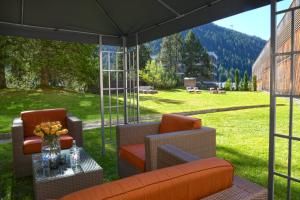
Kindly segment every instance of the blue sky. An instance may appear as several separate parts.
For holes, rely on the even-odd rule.
[[[268,40],[270,36],[270,6],[266,6],[261,8],[236,15],[213,22],[218,25],[251,35],[253,35],[259,37],[263,39]],[[278,3],[278,10],[284,9],[289,7],[292,1],[293,0],[285,0],[283,1]],[[278,16],[277,21],[278,23],[282,17],[283,16]]]

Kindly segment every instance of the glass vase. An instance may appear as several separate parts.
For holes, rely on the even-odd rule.
[[[50,166],[47,166],[51,169],[56,169],[59,167],[61,151],[60,143],[59,138],[58,136],[54,136],[49,138],[44,138],[42,146],[42,159],[43,161],[47,160],[49,162],[45,162]]]

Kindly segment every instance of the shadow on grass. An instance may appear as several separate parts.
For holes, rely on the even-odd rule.
[[[185,102],[186,101],[176,100],[163,98],[159,98],[154,96],[140,96],[140,101],[149,101],[159,104],[163,103],[178,104],[184,104]]]
[[[13,199],[33,199],[33,192],[32,177],[26,177],[17,179],[15,178],[14,177],[12,166],[12,144],[10,143],[8,144],[1,144],[0,147],[1,162],[0,169],[0,199],[8,200]]]
[[[0,96],[4,96],[6,98],[0,98],[0,107],[1,113],[5,114],[0,116],[0,133],[5,132],[9,132],[11,124],[14,118],[19,117],[20,112],[28,110],[44,109],[53,108],[65,108],[71,113],[76,116],[85,121],[98,120],[100,119],[100,99],[99,95],[91,94],[85,94],[60,90],[49,89],[45,90],[26,90],[7,89],[3,90],[0,90]],[[142,113],[157,114],[158,112],[152,109],[146,108],[141,106],[140,109],[144,111]],[[112,105],[116,105],[116,98],[112,96]],[[105,96],[105,104],[108,105],[108,98],[109,97]],[[123,101],[119,99],[119,105],[123,105]],[[105,114],[105,118],[109,119],[109,116]],[[120,111],[120,115],[122,115],[122,108]]]
[[[263,186],[267,188],[268,174],[268,160],[258,158],[258,157],[251,156],[235,149],[229,147],[223,146],[217,146],[217,153],[218,157],[221,157],[229,161],[234,165],[235,169],[235,175],[237,175],[251,181]],[[286,199],[286,193],[287,189],[286,180],[279,177],[275,179],[274,185],[275,189],[275,199]],[[292,185],[292,192],[293,190],[292,196],[295,197],[300,197],[300,191],[295,187],[297,186]],[[279,165],[282,169],[285,166]],[[298,199],[294,198],[292,199]],[[257,147],[252,147],[255,148]]]

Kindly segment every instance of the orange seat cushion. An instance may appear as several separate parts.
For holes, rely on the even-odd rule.
[[[229,162],[218,158],[208,158],[210,159],[205,159],[161,169],[133,176],[112,182],[96,186],[73,193],[65,196],[61,200],[119,200],[123,199],[130,200],[138,200],[142,199],[153,200],[165,200],[172,199],[197,200],[231,187],[233,182],[234,168]]]
[[[41,151],[42,144],[42,140],[40,137],[36,136],[28,136],[30,137],[25,137],[23,144],[23,153],[25,154],[29,154],[40,153]],[[69,135],[64,135],[60,137],[60,141],[61,149],[66,149],[71,148],[73,139],[73,137]]]
[[[62,108],[58,109],[50,109],[40,110],[26,111],[21,113],[21,118],[23,122],[24,132],[24,137],[33,136],[34,136],[33,132],[36,126],[41,123],[43,122],[56,121],[60,121],[63,127],[63,128],[67,128],[66,118],[67,114],[66,110]]]
[[[191,130],[201,128],[202,125],[201,120],[201,119],[194,118],[185,116],[173,114],[164,114],[162,117],[162,118],[159,129],[159,133],[164,133],[180,131]]]
[[[30,154],[39,153],[41,152],[42,140],[40,137],[36,136],[28,136],[30,137],[25,137],[23,145],[23,153],[26,154]]]
[[[129,145],[121,147],[119,153],[120,158],[128,162],[134,166],[141,171],[145,171],[145,145],[143,144],[135,144],[133,145]]]

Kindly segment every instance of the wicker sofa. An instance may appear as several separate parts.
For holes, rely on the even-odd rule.
[[[224,190],[217,193],[211,195],[203,199],[204,200],[262,200],[267,200],[267,189],[263,187],[251,182],[241,178],[237,176],[234,176],[233,182],[232,186]],[[172,145],[162,145],[158,147],[158,167],[159,169],[163,168],[167,168],[173,166],[186,163],[192,162],[199,159],[197,156],[182,150]]]
[[[234,170],[232,165],[227,161],[217,158],[209,158],[192,162],[157,170],[152,171],[125,178],[89,188],[62,197],[61,200],[119,200],[123,199],[130,200],[139,200],[143,199],[154,200],[175,200],[180,199],[191,200],[200,199],[223,190],[232,186]]]
[[[267,193],[266,189],[253,183],[234,176],[234,168],[229,162],[219,158],[213,158],[203,159],[164,168],[140,174],[126,178],[85,189],[62,197],[60,200],[115,200],[119,199],[134,200],[144,199],[155,200],[175,200],[179,199],[192,200],[198,199],[207,200],[267,200]],[[173,156],[180,157],[176,152]],[[174,152],[174,148],[170,151]]]
[[[179,120],[196,120],[187,117],[170,115],[163,115],[161,122],[142,123],[138,124],[122,125],[117,126],[117,144],[118,166],[118,172],[120,177],[126,177],[147,171],[151,171],[157,169],[157,150],[158,146],[166,144],[171,144],[179,148],[196,155],[201,158],[208,158],[216,156],[216,130],[208,127],[194,128],[190,130],[184,130],[180,129],[177,131],[166,130],[167,132],[160,134],[164,117],[170,118],[175,117],[175,118],[179,117]],[[180,122],[172,123],[172,127],[182,127],[184,128]],[[124,155],[123,151],[128,151],[129,153]]]
[[[35,126],[42,122],[51,121],[59,121],[62,123],[63,127],[68,129],[69,133],[60,138],[60,142],[62,149],[70,148],[72,144],[72,140],[75,139],[78,146],[83,146],[82,133],[82,122],[77,118],[72,116],[68,116],[66,110],[62,108],[58,109],[52,109],[38,110],[28,111],[22,112],[20,118],[14,119],[12,126],[12,133],[13,155],[13,165],[15,176],[18,177],[28,176],[32,174],[32,162],[31,155],[34,153],[39,153],[41,150],[42,140],[37,136],[33,136],[33,131]]]

